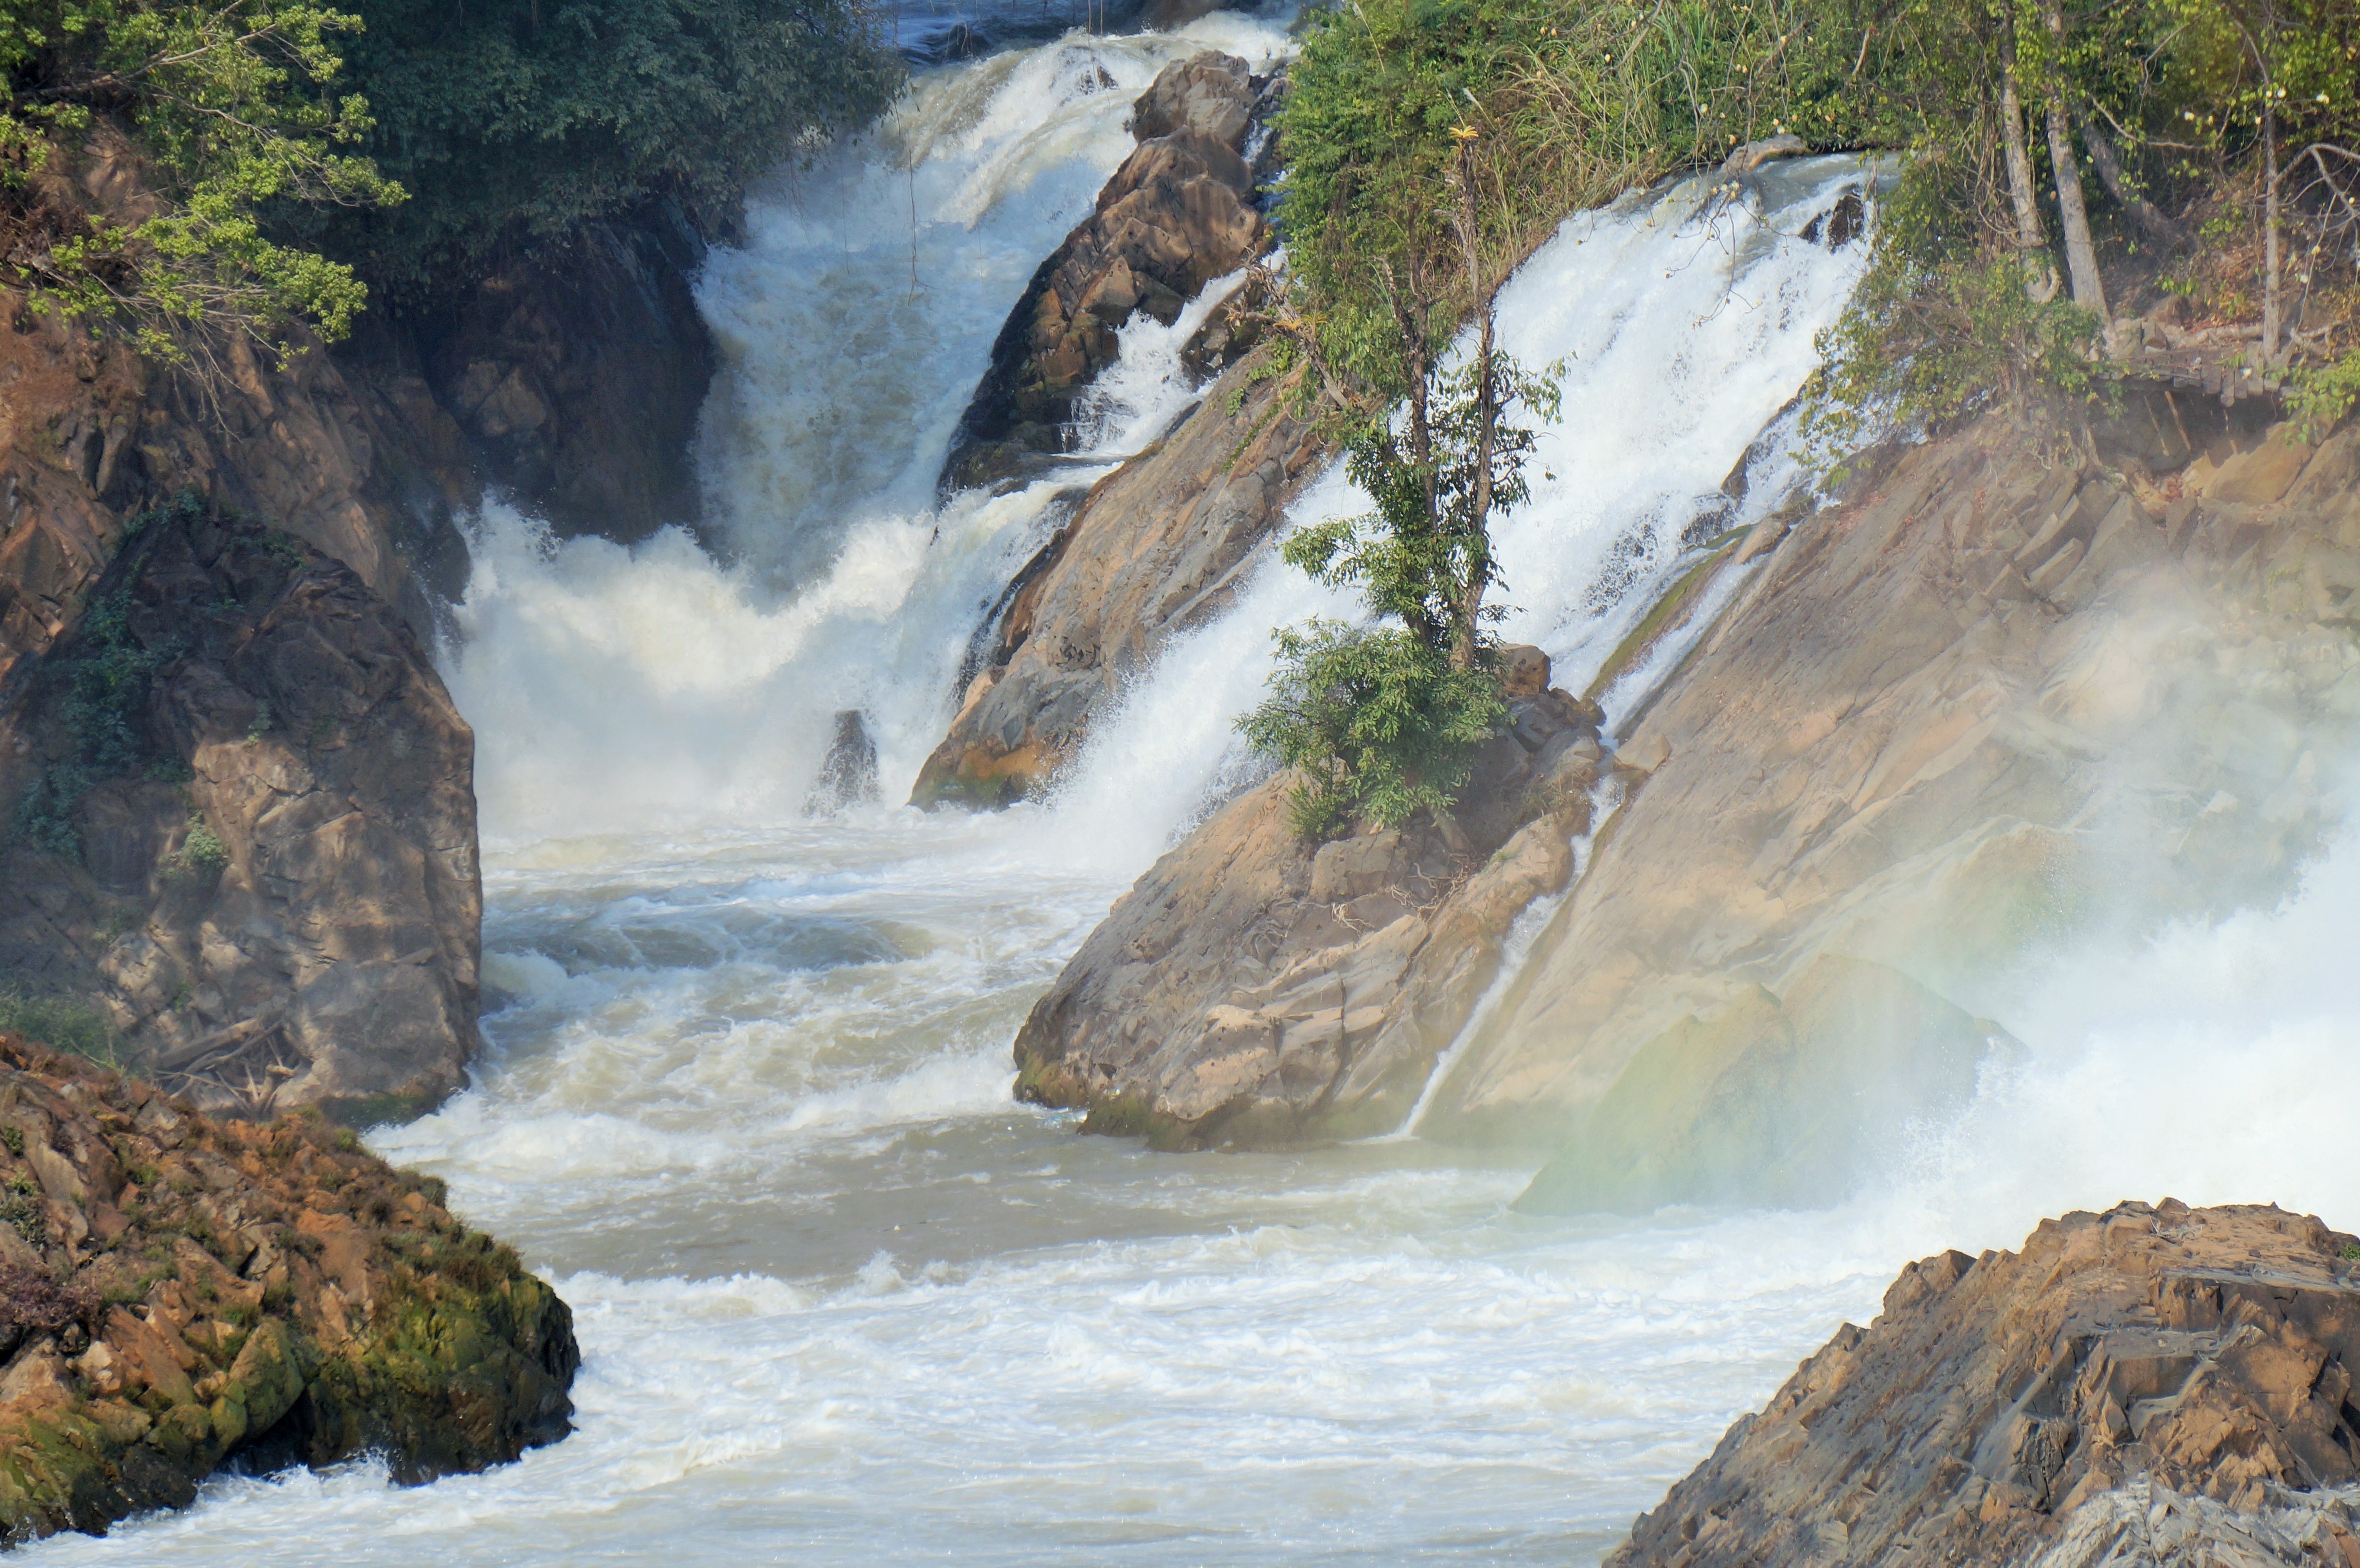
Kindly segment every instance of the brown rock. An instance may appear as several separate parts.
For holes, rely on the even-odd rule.
[[[50,1160],[71,1167],[76,1191],[113,1190],[118,1146],[137,1168],[115,1236],[102,1238],[78,1200],[4,1227],[26,1250],[0,1258],[0,1532],[15,1542],[68,1529],[96,1532],[137,1511],[187,1505],[204,1476],[232,1459],[255,1467],[338,1464],[368,1451],[383,1454],[405,1483],[505,1462],[570,1430],[569,1386],[579,1361],[568,1308],[507,1249],[466,1230],[439,1206],[440,1186],[391,1170],[312,1114],[258,1124],[214,1121],[168,1103],[150,1086],[0,1034],[0,1120],[23,1149],[0,1148],[0,1191],[21,1200]],[[169,1149],[142,1134],[169,1127]]]
[[[2270,1206],[2188,1210],[2169,1201],[2044,1221],[2019,1252],[1942,1253],[1905,1269],[1868,1330],[1847,1325],[1756,1414],[1740,1420],[1710,1459],[1639,1520],[1609,1568],[1784,1568],[1788,1565],[2038,1563],[2043,1568],[2259,1562],[2343,1565],[2340,1532],[2321,1528],[2320,1491],[2360,1480],[2345,1396],[2360,1350],[2360,1290],[2344,1256],[2355,1238]]]
[[[955,721],[916,780],[912,803],[999,806],[1035,792],[1077,748],[1094,720],[1131,674],[1150,666],[1170,636],[1203,623],[1226,608],[1295,494],[1329,456],[1328,446],[1286,410],[1292,379],[1254,379],[1251,358],[1229,370],[1158,447],[1098,482],[1013,583],[998,622],[984,637],[982,665]]]
[[[1869,484],[1806,520],[1746,583],[1630,728],[1622,759],[1650,771],[1429,1110],[1425,1136],[1562,1146],[1612,1098],[1635,1094],[1653,1052],[1732,1052],[1714,1074],[1799,1073],[1781,1025],[1747,1021],[1813,973],[1843,976],[1863,1016],[1904,1007],[1932,1032],[1875,1070],[1877,1083],[1914,1085],[1926,1100],[1885,1104],[1891,1124],[1950,1102],[1974,1021],[1950,1003],[2012,964],[2033,928],[2049,942],[2135,875],[2147,919],[2275,898],[2291,883],[2319,821],[2315,786],[2295,779],[2301,736],[2358,737],[2330,695],[2353,662],[2313,637],[2314,615],[2354,596],[2333,586],[2346,501],[2324,487],[2272,508],[2202,506],[2177,541],[2105,471],[2039,463],[2024,432],[1995,419],[1903,452]],[[2178,452],[2272,448],[2218,408],[2182,398],[2177,416],[2149,391]],[[1699,1102],[1664,1098],[1614,1146],[1631,1157],[1709,1145]],[[1587,1181],[1598,1203],[1641,1202],[1660,1163],[1612,1176],[1591,1164]],[[2249,806],[2290,781],[2289,832],[2264,828]],[[2254,735],[2255,755],[2205,737]],[[1732,1166],[1721,1198],[1752,1191]],[[2284,685],[2230,671],[2289,670]],[[2159,437],[2139,461],[2170,462]],[[2224,795],[2248,809],[2204,811]],[[1551,1206],[1588,1202],[1569,1187]]]
[[[244,1116],[313,1103],[376,1117],[424,1107],[463,1084],[475,1044],[480,903],[471,779],[473,738],[417,640],[351,571],[278,531],[195,509],[150,522],[100,581],[114,630],[68,642],[57,656],[71,670],[110,660],[143,660],[146,702],[133,690],[118,717],[126,745],[96,754],[60,683],[30,691],[16,724],[25,749],[0,758],[0,792],[16,800],[39,781],[54,831],[0,846],[0,971],[40,990],[98,997],[143,1069],[199,1105]],[[77,798],[54,784],[73,769],[115,774]]]
[[[1168,325],[1209,280],[1240,268],[1266,246],[1268,228],[1254,202],[1255,176],[1242,157],[1259,89],[1241,59],[1209,52],[1166,67],[1136,104],[1132,124],[1140,143],[1098,193],[1096,209],[1040,267],[995,340],[991,362],[965,415],[943,472],[945,487],[986,485],[1037,464],[1038,454],[1058,452],[1076,397],[1119,350],[1116,330],[1140,310]]]

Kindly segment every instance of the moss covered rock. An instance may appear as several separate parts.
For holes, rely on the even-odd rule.
[[[16,1542],[68,1529],[97,1532],[133,1512],[188,1504],[202,1478],[228,1461],[260,1469],[383,1454],[399,1480],[415,1482],[505,1462],[570,1431],[570,1385],[579,1361],[569,1308],[507,1247],[469,1230],[442,1207],[441,1183],[390,1168],[316,1115],[257,1123],[210,1120],[143,1083],[0,1034],[0,1534]]]

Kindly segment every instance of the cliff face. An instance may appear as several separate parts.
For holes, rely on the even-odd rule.
[[[1908,1267],[1885,1294],[1883,1315],[1865,1330],[1847,1324],[1758,1413],[1741,1419],[1708,1460],[1640,1520],[1608,1568],[1830,1568],[1897,1563],[2089,1568],[2262,1563],[2344,1565],[2359,1558],[2360,1423],[2350,1394],[2360,1355],[2360,1244],[2315,1219],[2262,1206],[2190,1210],[2169,1200],[2042,1222],[2019,1252],[1944,1253]]]
[[[138,528],[93,590],[93,610],[28,681],[14,713],[15,755],[0,757],[0,796],[18,805],[0,855],[0,972],[38,992],[99,997],[143,1071],[202,1106],[258,1116],[281,1105],[322,1104],[363,1118],[415,1111],[463,1083],[475,1040],[480,901],[472,790],[473,740],[416,638],[351,570],[279,531],[191,506],[165,509]]]
[[[687,445],[713,362],[686,281],[702,245],[658,214],[592,232],[566,265],[518,263],[440,313],[366,320],[361,340],[278,370],[233,347],[221,375],[202,380],[104,345],[0,298],[13,329],[0,339],[0,984],[95,1003],[141,1064],[209,1108],[249,1114],[305,1103],[361,1116],[417,1109],[462,1085],[475,1045],[478,927],[471,736],[430,664],[437,604],[464,586],[467,551],[452,518],[489,488],[515,495],[561,527],[634,538],[694,512]]]
[[[594,223],[559,254],[511,263],[465,296],[406,314],[388,330],[365,334],[342,359],[365,381],[422,387],[433,408],[415,410],[420,427],[452,423],[464,439],[469,468],[464,494],[488,485],[564,535],[591,534],[632,543],[668,525],[694,526],[702,508],[690,451],[718,354],[694,299],[692,281],[705,255],[706,240],[675,210],[659,206],[628,219]]]
[[[2360,431],[2344,430],[2314,452],[2260,411],[2148,388],[2099,425],[2092,452],[2043,460],[2058,432],[1991,421],[1880,459],[1839,504],[1798,521],[1782,513],[1716,561],[1746,580],[1604,763],[1625,787],[1580,878],[1433,1088],[1422,1136],[1561,1148],[1524,1201],[1532,1208],[1649,1210],[1667,1201],[1806,1200],[1842,1189],[1860,1157],[1907,1120],[1960,1104],[2005,1031],[1971,1005],[2037,938],[2276,895],[2316,842],[2337,756],[2309,737],[2348,734],[2360,711],[2353,592],[2360,573]],[[1246,1096],[1285,1057],[1284,1016],[1267,1040],[1230,1014],[1267,1011],[1272,958],[1296,951],[1269,931],[1287,877],[1306,886],[1312,856],[1280,828],[1274,787],[1230,805],[1140,882],[1028,1019],[1016,1051],[1027,1091],[1064,1103],[1127,1104],[1120,1125],[1204,1127],[1214,1076]],[[1404,1114],[1471,1007],[1400,1006],[1392,986],[1413,969],[1491,971],[1504,917],[1457,934],[1426,925],[1383,976],[1328,965],[1376,1000],[1340,1037],[1293,1119],[1240,1118],[1218,1136],[1241,1142],[1378,1128]],[[1565,874],[1523,879],[1508,918]]]
[[[569,1308],[506,1249],[469,1231],[442,1208],[440,1185],[392,1171],[314,1118],[282,1118],[267,1126],[212,1121],[142,1083],[51,1055],[15,1036],[0,1036],[0,1537],[16,1543],[66,1529],[98,1532],[133,1512],[191,1502],[198,1483],[225,1461],[324,1465],[376,1452],[405,1483],[486,1467],[567,1434],[577,1353]]]

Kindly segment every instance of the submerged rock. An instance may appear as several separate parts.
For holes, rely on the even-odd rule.
[[[867,728],[864,713],[858,710],[842,710],[836,714],[836,731],[805,809],[815,815],[837,810],[850,804],[879,799],[877,747]]]
[[[2083,1568],[2313,1563],[2343,1568],[2360,1559],[2360,1416],[2350,1398],[2360,1342],[2360,1241],[2269,1205],[2192,1209],[2168,1200],[2044,1221],[2018,1252],[1941,1253],[1903,1269],[1868,1329],[1847,1324],[1757,1413],[1740,1419],[1710,1457],[1640,1520],[1608,1568],[1841,1568],[1893,1563]]]
[[[99,1533],[133,1512],[189,1504],[200,1481],[221,1466],[327,1465],[374,1452],[407,1484],[505,1462],[570,1431],[570,1385],[579,1362],[569,1308],[506,1247],[470,1231],[442,1207],[441,1183],[392,1170],[317,1117],[286,1116],[266,1125],[213,1121],[148,1085],[0,1034],[0,1536],[16,1542],[69,1529]]]

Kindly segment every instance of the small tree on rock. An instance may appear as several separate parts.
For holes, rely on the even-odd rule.
[[[1503,612],[1487,598],[1500,573],[1490,534],[1491,521],[1529,499],[1524,472],[1536,435],[1513,417],[1521,410],[1554,421],[1560,400],[1555,368],[1529,374],[1496,346],[1495,295],[1506,270],[1488,258],[1479,205],[1482,173],[1474,127],[1461,127],[1450,181],[1457,200],[1437,212],[1439,234],[1412,220],[1391,224],[1408,255],[1381,257],[1369,271],[1393,332],[1380,357],[1404,369],[1401,408],[1379,407],[1347,430],[1348,472],[1374,502],[1371,512],[1303,528],[1282,547],[1284,559],[1324,584],[1359,586],[1377,624],[1354,626],[1327,620],[1280,632],[1272,696],[1240,723],[1251,743],[1267,756],[1306,771],[1293,796],[1295,827],[1306,836],[1325,836],[1360,818],[1397,826],[1420,811],[1445,815],[1470,775],[1473,750],[1505,717],[1488,627]],[[1434,324],[1456,296],[1468,304],[1473,343],[1455,360],[1435,339]]]

